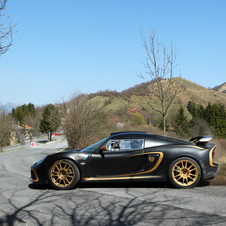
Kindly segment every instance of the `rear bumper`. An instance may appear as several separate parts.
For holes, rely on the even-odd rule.
[[[220,168],[219,164],[215,162],[213,162],[213,164],[209,170],[205,172],[204,171],[203,178],[201,179],[205,180],[214,179],[218,172]]]

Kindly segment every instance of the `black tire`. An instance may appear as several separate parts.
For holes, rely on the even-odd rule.
[[[79,170],[75,163],[74,164],[71,160],[63,159],[61,160],[59,160],[53,163],[49,169],[48,174],[48,178],[49,182],[52,186],[54,188],[58,190],[68,190],[76,187],[80,179],[80,175]]]
[[[200,180],[201,178],[201,170],[199,164],[194,160],[190,158],[186,157],[182,157],[175,160],[170,164],[169,171],[169,177],[170,181],[175,187],[180,188],[191,188],[196,186]]]

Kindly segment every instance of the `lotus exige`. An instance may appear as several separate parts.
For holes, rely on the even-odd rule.
[[[50,183],[54,188],[63,190],[70,189],[77,187],[79,183],[91,182],[122,181],[169,181],[175,186],[179,188],[190,188],[195,186],[201,180],[213,179],[216,175],[219,169],[219,165],[214,160],[216,145],[209,143],[213,136],[201,136],[193,138],[188,141],[157,135],[150,134],[143,132],[126,131],[124,132],[117,132],[113,133],[108,137],[82,150],[70,150],[49,155],[45,157],[31,167],[31,176],[30,180],[35,183]]]

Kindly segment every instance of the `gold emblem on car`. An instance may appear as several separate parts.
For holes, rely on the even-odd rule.
[[[149,157],[149,161],[152,162],[154,162],[155,158],[156,157]]]

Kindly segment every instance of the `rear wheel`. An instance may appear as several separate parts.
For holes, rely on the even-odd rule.
[[[55,189],[62,190],[66,190],[74,188],[78,183],[80,178],[80,174],[78,168],[72,161],[65,159],[61,160],[59,160],[53,163],[49,169],[48,174],[48,178],[50,183]]]
[[[190,158],[186,157],[182,157],[175,160],[170,164],[169,171],[169,178],[172,184],[177,187],[180,188],[191,188],[197,185],[197,184],[200,180],[201,176],[201,170],[199,164],[194,160]]]

